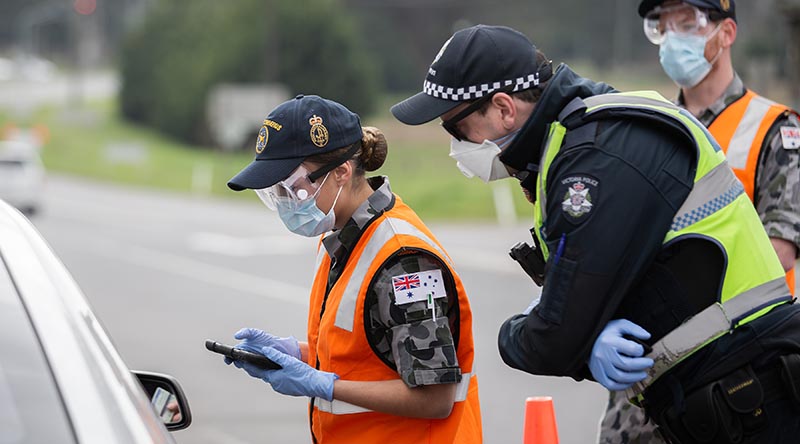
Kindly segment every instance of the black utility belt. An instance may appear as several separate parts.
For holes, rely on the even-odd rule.
[[[713,444],[720,443],[736,443],[741,441],[745,435],[755,433],[768,426],[763,407],[766,401],[783,398],[791,398],[800,406],[800,354],[782,355],[772,364],[755,372],[749,365],[741,368],[688,394],[683,400],[668,408],[661,413],[655,412],[660,429],[667,439],[677,443],[692,442]]]

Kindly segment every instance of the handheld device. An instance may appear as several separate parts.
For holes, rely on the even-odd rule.
[[[544,276],[545,262],[542,255],[541,250],[537,248],[537,242],[532,246],[524,242],[519,242],[510,248],[509,254],[511,258],[518,262],[525,272],[534,281],[537,286],[541,287],[544,282]]]
[[[205,347],[210,351],[221,354],[235,360],[247,362],[265,370],[281,369],[281,366],[263,355],[236,348],[211,340],[205,340]]]
[[[633,336],[628,334],[623,334],[623,338],[637,343],[641,345],[644,349],[644,355],[642,356],[646,356],[652,352],[652,347],[646,343],[644,341]]]

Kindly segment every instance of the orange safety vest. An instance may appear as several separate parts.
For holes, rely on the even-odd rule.
[[[751,201],[754,201],[756,182],[756,173],[759,156],[769,129],[779,117],[785,113],[795,113],[791,108],[771,101],[759,95],[748,89],[741,98],[727,106],[708,128],[725,153],[729,164],[743,185],[745,190]],[[794,294],[795,286],[794,268],[785,273],[790,291]]]
[[[462,372],[462,381],[458,383],[455,403],[450,415],[443,419],[431,419],[403,417],[373,411],[334,399],[332,403],[315,397],[311,409],[312,433],[319,444],[427,443],[443,444],[448,443],[470,444],[483,442],[478,393],[477,377],[473,372],[473,347],[471,310],[461,280],[452,267],[449,257],[428,229],[411,209],[396,196],[394,207],[377,217],[367,226],[352,252],[338,280],[325,298],[331,260],[323,247],[319,247],[315,279],[312,287],[308,326],[309,364],[325,371],[336,373],[341,379],[360,381],[382,381],[399,379],[398,373],[383,362],[372,349],[366,337],[364,322],[364,300],[372,279],[382,264],[394,254],[405,248],[423,250],[439,258],[449,269],[454,279],[458,294],[459,336],[456,353]]]

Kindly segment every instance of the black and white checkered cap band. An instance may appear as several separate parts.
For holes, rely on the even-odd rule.
[[[531,74],[526,77],[519,77],[515,79],[472,86],[456,88],[447,87],[430,82],[426,80],[423,86],[423,92],[430,96],[443,99],[455,101],[462,101],[476,99],[497,89],[514,84],[513,92],[519,91],[531,88],[539,85],[539,74]]]

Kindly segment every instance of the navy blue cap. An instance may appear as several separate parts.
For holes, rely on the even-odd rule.
[[[476,25],[456,32],[442,47],[430,66],[421,92],[393,106],[390,112],[404,124],[417,125],[431,121],[454,108],[464,101],[472,101],[501,88],[513,85],[513,92],[536,87],[551,76],[552,70],[548,63],[540,69],[536,61],[536,48],[525,35],[509,27],[499,26]]]
[[[683,3],[690,4],[702,9],[717,13],[712,19],[729,17],[736,21],[735,4],[734,0],[682,0]],[[642,0],[639,6],[638,11],[639,15],[644,18],[648,12],[649,12],[666,1],[667,0]]]
[[[274,109],[264,121],[258,136],[255,149],[256,153],[255,160],[241,171],[227,183],[228,187],[236,191],[267,188],[288,177],[306,158],[352,145],[363,137],[359,116],[338,103],[315,95],[299,95],[293,99],[283,103]]]

